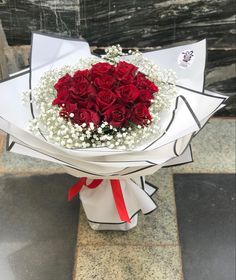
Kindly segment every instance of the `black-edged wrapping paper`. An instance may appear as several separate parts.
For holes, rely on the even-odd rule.
[[[162,167],[192,162],[192,154],[190,144],[191,140],[201,129],[215,112],[224,106],[228,97],[204,90],[204,76],[206,60],[206,40],[191,44],[144,53],[145,56],[155,63],[162,69],[171,69],[177,73],[177,94],[170,109],[160,114],[160,126],[164,131],[162,135],[154,136],[149,142],[143,143],[132,151],[128,151],[105,148],[91,148],[71,150],[59,146],[49,141],[46,135],[34,136],[27,128],[29,121],[37,115],[37,110],[30,99],[27,107],[21,102],[21,93],[37,86],[41,77],[46,71],[75,63],[75,60],[92,56],[88,43],[84,41],[73,39],[67,39],[33,32],[32,37],[31,64],[29,68],[0,83],[0,129],[9,134],[8,149],[13,152],[57,163],[63,166],[66,172],[79,178],[85,177],[89,180],[96,179],[103,179],[102,183],[95,189],[83,187],[80,192],[80,198],[91,227],[96,230],[102,229],[127,230],[137,225],[137,214],[140,210],[145,214],[149,213],[156,209],[156,205],[151,197],[155,190],[150,184],[146,183],[143,176],[152,174]],[[131,223],[122,222],[116,208],[110,184],[112,179],[119,179],[126,207]]]

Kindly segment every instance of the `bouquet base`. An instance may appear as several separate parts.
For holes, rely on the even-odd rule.
[[[96,180],[90,179],[86,179],[86,187],[81,188],[79,193],[81,202],[90,226],[93,230],[108,230],[127,231],[135,227],[138,221],[138,213],[141,212],[146,215],[154,211],[158,207],[151,197],[158,189],[150,183],[145,181],[145,178],[142,176],[137,178],[127,179],[112,180],[108,179],[98,180],[98,184],[96,186]],[[114,181],[116,181],[117,185],[114,185]]]
[[[137,226],[138,218],[138,214],[137,214],[131,219],[131,223],[120,223],[116,224],[108,223],[97,223],[89,222],[90,227],[94,230],[110,230],[123,231],[127,231],[132,229]]]

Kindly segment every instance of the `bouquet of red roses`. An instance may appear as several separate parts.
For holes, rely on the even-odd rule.
[[[104,57],[97,57],[92,55],[86,42],[78,40],[70,40],[37,33],[34,33],[32,39],[31,65],[29,69],[16,75],[0,84],[1,95],[0,110],[0,128],[9,134],[8,146],[10,151],[58,163],[63,166],[66,172],[80,178],[76,184],[69,190],[69,200],[79,193],[88,221],[93,229],[111,229],[128,230],[136,225],[139,210],[146,214],[151,212],[157,207],[151,197],[156,188],[145,181],[144,176],[152,174],[162,167],[191,162],[192,158],[190,142],[213,114],[225,105],[227,97],[204,90],[204,75],[206,55],[206,44],[205,40],[192,44],[142,54],[138,52],[130,52],[126,55],[122,53],[120,46],[114,46],[107,49]],[[22,105],[21,96],[23,91],[26,105]]]
[[[39,84],[25,95],[26,102],[31,96],[33,104],[41,109],[32,121],[30,129],[35,133],[41,133],[53,142],[70,149],[77,148],[101,147],[116,148],[120,150],[131,150],[144,143],[155,135],[161,132],[159,125],[159,113],[170,105],[172,98],[175,94],[175,75],[170,71],[164,72],[138,52],[134,52],[129,56],[124,54],[120,46],[114,46],[106,49],[106,54],[102,58],[92,57],[85,59],[80,59],[76,65],[69,65],[48,71],[43,74]]]
[[[154,98],[153,94],[158,92],[158,87],[151,81],[132,64],[121,60],[117,65],[113,65],[106,62],[99,62],[95,64],[89,69],[76,71],[73,76],[67,74],[58,80],[54,87],[57,91],[57,95],[52,104],[57,105],[61,108],[60,115],[67,120],[69,120],[74,124],[80,125],[93,123],[95,127],[99,127],[101,124],[106,122],[108,125],[118,129],[123,127],[127,127],[130,123],[143,126],[148,124],[152,120],[149,109],[151,102]]]

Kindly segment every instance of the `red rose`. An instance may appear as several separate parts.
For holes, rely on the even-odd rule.
[[[120,77],[120,82],[122,85],[126,85],[133,84],[134,80],[134,78],[133,74],[126,74],[128,75],[124,75],[121,79]]]
[[[144,104],[148,107],[151,105],[151,100],[154,98],[152,93],[148,90],[142,89],[140,90],[139,91],[139,96],[137,100],[137,102],[140,102]]]
[[[73,103],[68,103],[70,102],[66,103],[64,107],[65,109],[68,113],[68,114],[73,113],[77,110],[77,104]]]
[[[84,70],[78,70],[74,73],[73,77],[76,78],[81,77],[81,76],[86,78],[87,79],[91,78],[90,77],[90,73],[91,75],[90,70],[86,69]]]
[[[71,94],[72,97],[77,100],[86,100],[91,96],[96,96],[96,91],[94,87],[87,81],[86,83],[85,81],[78,84],[72,89],[75,89]]]
[[[87,109],[91,110],[95,112],[98,112],[99,110],[99,108],[97,104],[92,100],[91,101],[88,97],[88,99],[82,100],[76,100],[76,102],[78,109],[84,108]]]
[[[151,121],[152,119],[148,109],[144,104],[140,103],[134,105],[131,111],[130,117],[130,121],[137,125],[145,125],[147,124],[147,120],[149,120]]]
[[[91,69],[91,73],[93,78],[97,77],[98,76],[102,76],[112,74],[114,70],[114,66],[108,63],[104,62],[100,62],[95,64],[94,64]]]
[[[119,104],[115,104],[117,105],[114,105],[104,112],[104,120],[108,122],[111,125],[116,128],[121,127],[127,125],[127,115],[126,110],[124,106]]]
[[[58,90],[57,97],[53,100],[52,105],[56,105],[61,106],[69,101],[70,101],[70,97],[68,93],[68,91],[69,90],[65,89],[61,88],[63,89]]]
[[[58,90],[63,89],[67,89],[73,85],[73,79],[67,72],[67,74],[60,78],[54,86],[55,89]]]
[[[148,79],[146,77],[143,73],[139,72],[138,72],[135,78],[135,85],[140,89],[145,89],[151,91],[151,93],[159,92],[158,91],[158,87],[152,82]]]
[[[77,123],[79,125],[86,123],[88,126],[90,122],[93,122],[95,126],[99,125],[100,123],[100,119],[99,115],[91,110],[83,108],[81,108],[74,113],[73,122]]]
[[[86,108],[91,110],[95,112],[98,112],[99,110],[99,109],[98,105],[94,102],[92,101],[88,101],[86,105]]]
[[[98,93],[96,100],[96,102],[101,112],[103,112],[105,111],[115,103],[117,99],[116,95],[110,90],[106,89],[108,90],[103,90]]]
[[[125,86],[120,86],[116,91],[116,92],[122,103],[126,104],[131,103],[133,103],[138,97],[139,96],[139,92],[137,88],[133,85],[123,85]]]
[[[73,87],[74,87],[76,91],[78,91],[82,94],[86,92],[87,88],[90,84],[90,83],[87,78],[84,77],[81,73],[77,73],[77,75],[73,77]]]
[[[112,89],[113,86],[116,81],[115,78],[110,75],[103,75],[105,76],[97,77],[95,78],[94,81],[95,86],[100,89]]]
[[[135,72],[136,72],[138,68],[132,64],[128,63],[124,61],[122,61],[118,63],[115,69],[115,77],[120,81],[125,84],[132,83],[134,78]]]

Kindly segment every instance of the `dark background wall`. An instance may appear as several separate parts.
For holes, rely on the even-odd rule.
[[[225,93],[232,96],[229,106],[221,112],[221,115],[233,115],[235,108],[235,86],[236,82],[235,71],[235,0],[177,0],[171,1],[153,0],[38,0],[0,0],[0,17],[9,45],[24,45],[30,44],[30,32],[35,30],[55,32],[72,37],[83,36],[92,46],[100,48],[109,45],[118,43],[125,47],[138,47],[145,51],[151,48],[158,48],[164,46],[171,46],[183,43],[188,43],[205,38],[208,38],[208,61],[206,83],[207,88]]]

